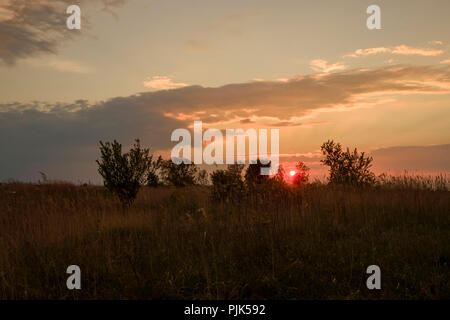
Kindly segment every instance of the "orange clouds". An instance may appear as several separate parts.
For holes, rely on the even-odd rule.
[[[308,126],[325,125],[326,123],[312,122],[311,118],[317,113],[329,111],[344,111],[375,106],[386,101],[394,101],[396,96],[416,94],[428,95],[433,94],[450,94],[450,65],[441,67],[391,65],[383,67],[358,69],[318,75],[314,74],[278,81],[265,81],[231,84],[219,87],[188,86],[184,83],[178,83],[167,77],[152,77],[147,85],[164,90],[142,93],[128,97],[112,99],[102,104],[93,105],[89,109],[108,108],[120,101],[126,106],[127,116],[143,122],[148,114],[152,114],[152,123],[158,118],[156,125],[163,125],[170,119],[184,126],[193,120],[201,120],[206,124],[214,124],[219,127],[224,124],[243,124],[248,123],[269,126]],[[68,110],[67,106],[62,110]]]
[[[409,47],[405,45],[401,45],[394,48],[392,51],[393,54],[406,55],[410,55],[431,56],[437,56],[443,53],[443,50],[438,49],[434,49],[420,48]]]
[[[3,5],[9,5],[9,1],[0,1],[0,17],[0,21],[9,20],[13,18],[13,12],[7,8],[1,7]]]
[[[448,67],[419,67],[394,65],[371,69],[356,69],[347,71],[324,74],[319,77],[312,75],[289,79],[284,82],[276,81],[263,81],[228,85],[216,88],[207,88],[199,86],[193,86],[170,91],[155,92],[147,97],[153,107],[168,110],[174,115],[183,114],[183,119],[188,119],[187,115],[194,115],[198,110],[206,111],[200,118],[206,123],[237,122],[248,119],[253,122],[266,119],[263,123],[270,124],[295,125],[302,122],[303,118],[321,110],[344,110],[367,105],[376,96],[379,102],[382,95],[408,94],[441,94],[450,93],[450,71]]]
[[[329,73],[329,72],[345,70],[347,68],[342,62],[338,62],[333,64],[329,64],[327,61],[319,59],[315,59],[310,62],[310,67],[315,71],[325,73]]]
[[[431,56],[436,56],[441,55],[444,51],[440,49],[426,48],[420,48],[412,47],[404,45],[400,45],[392,48],[384,47],[379,47],[364,49],[359,49],[352,53],[345,55],[344,58],[349,58],[347,57],[355,58],[363,56],[367,56],[376,54],[381,53],[388,53],[398,55],[408,55]]]
[[[0,167],[0,177],[20,176],[38,166],[41,171],[43,164],[51,165],[56,162],[64,168],[81,163],[91,163],[97,155],[97,140],[116,140],[127,142],[141,136],[144,143],[158,150],[165,150],[171,147],[170,134],[175,128],[187,128],[194,120],[201,119],[206,127],[223,128],[224,124],[229,128],[247,126],[258,129],[264,126],[287,127],[323,126],[333,130],[343,124],[327,123],[327,119],[311,119],[318,113],[328,111],[346,111],[389,103],[400,95],[450,94],[450,66],[444,65],[440,67],[394,65],[375,68],[356,69],[319,75],[315,74],[292,78],[284,82],[276,81],[267,81],[231,84],[214,88],[198,86],[189,86],[176,89],[142,93],[125,97],[112,98],[104,102],[90,104],[83,100],[65,104],[34,103],[30,104],[18,103],[0,105],[0,132],[5,148]],[[416,130],[415,123],[406,124],[392,132],[399,134],[404,133],[406,127]],[[315,155],[301,156],[310,161],[309,165],[318,160]],[[8,146],[22,146],[14,149]],[[71,158],[72,164],[66,162]]]

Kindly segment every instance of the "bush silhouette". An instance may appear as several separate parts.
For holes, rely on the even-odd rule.
[[[161,172],[163,180],[166,184],[171,185],[178,187],[182,187],[190,185],[194,185],[196,180],[196,175],[198,168],[193,164],[189,164],[182,162],[180,164],[176,164],[171,160],[162,160],[161,165]]]
[[[307,166],[301,161],[299,161],[296,166],[297,171],[295,175],[292,183],[298,187],[303,187],[308,183],[309,179],[309,174],[310,168]]]
[[[151,162],[151,157],[149,157],[149,149],[142,149],[140,145],[140,141],[136,138],[135,143],[129,152],[122,154],[122,145],[115,140],[112,143],[100,141],[101,160],[96,160],[99,167],[98,171],[104,180],[104,186],[112,193],[116,195],[124,206],[130,206],[135,199],[141,186],[145,181]]]
[[[373,158],[366,156],[364,152],[359,153],[356,148],[351,153],[348,147],[346,151],[344,151],[339,143],[335,143],[333,140],[329,140],[321,145],[322,154],[327,158],[321,160],[322,164],[330,167],[330,176],[329,181],[333,184],[341,184],[362,186],[363,185],[372,185],[375,181],[375,177],[374,173],[370,171],[372,164]]]
[[[277,173],[270,178],[271,180],[276,182],[280,184],[281,185],[285,185],[286,183],[286,181],[285,176],[286,172],[283,166],[280,163]]]
[[[229,202],[235,203],[243,199],[244,193],[244,183],[242,179],[242,171],[245,165],[234,164],[228,166],[226,170],[216,170],[211,174],[212,188],[211,194],[214,201]]]
[[[161,180],[158,174],[161,168],[163,160],[162,159],[160,155],[156,160],[153,160],[153,156],[152,154],[149,158],[149,166],[146,181],[147,186],[154,187],[161,185]]]
[[[195,179],[196,184],[205,186],[209,184],[209,176],[208,172],[204,169],[200,170],[199,170]]]
[[[249,164],[245,174],[245,182],[246,186],[250,191],[255,189],[260,185],[264,184],[265,182],[269,181],[269,176],[267,175],[262,175],[261,172],[261,168],[267,168],[271,166],[270,162],[267,164],[263,164],[258,158],[257,161],[258,162]]]

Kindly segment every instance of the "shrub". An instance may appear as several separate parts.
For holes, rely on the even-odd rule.
[[[153,160],[153,155],[151,155],[149,159],[149,167],[146,180],[147,180],[147,186],[156,187],[160,185],[161,183],[158,173],[160,171],[162,163],[162,159],[160,155],[156,160]]]
[[[374,173],[370,171],[373,159],[372,157],[366,157],[364,152],[359,153],[356,148],[351,153],[348,147],[346,151],[344,151],[339,143],[335,143],[333,140],[329,140],[321,145],[322,154],[326,157],[321,163],[330,167],[330,183],[337,184],[344,184],[361,186],[362,185],[372,185],[375,181],[375,177]]]
[[[182,187],[190,185],[194,185],[195,183],[196,174],[198,169],[194,164],[187,164],[183,162],[179,164],[175,164],[170,160],[162,160],[161,165],[161,170],[163,181],[167,184],[172,185],[178,187]]]
[[[281,165],[280,164],[277,172],[271,179],[275,182],[281,185],[285,185],[286,184],[285,175],[286,173],[284,167]]]
[[[116,195],[124,206],[130,206],[136,197],[141,185],[144,183],[151,161],[149,154],[149,149],[141,149],[140,145],[140,141],[136,138],[135,143],[129,152],[122,154],[122,145],[115,140],[113,143],[108,142],[104,143],[100,141],[101,160],[96,160],[99,167],[98,171],[104,180],[104,186],[112,193]]]
[[[257,163],[251,163],[248,167],[245,174],[245,183],[248,189],[251,190],[255,189],[257,186],[263,184],[269,180],[269,176],[267,175],[262,175],[261,172],[261,168],[268,167],[270,167],[270,163],[268,164],[262,164],[260,160],[258,158]]]
[[[208,185],[209,183],[209,175],[207,171],[203,169],[199,171],[198,172],[195,180],[197,185]]]
[[[214,171],[211,175],[212,187],[212,196],[213,200],[217,201],[228,202],[237,202],[241,200],[244,194],[244,184],[242,179],[242,175],[243,165],[233,164],[235,165],[228,165],[227,170],[218,170]]]
[[[303,187],[308,183],[309,179],[309,174],[310,168],[307,166],[301,161],[299,161],[296,166],[297,172],[295,176],[294,177],[293,184],[298,187]]]

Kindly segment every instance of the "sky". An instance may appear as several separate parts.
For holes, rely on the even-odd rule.
[[[376,1],[354,0],[287,1],[241,0],[163,0],[35,0],[0,0],[0,180],[14,179],[28,181],[38,179],[43,171],[50,179],[99,182],[95,161],[99,156],[99,140],[108,141],[116,139],[127,147],[137,138],[154,153],[168,156],[175,143],[169,139],[174,129],[192,127],[194,120],[202,120],[204,128],[280,129],[280,161],[288,168],[302,160],[320,172],[320,145],[329,138],[339,142],[345,147],[356,148],[373,155],[375,171],[400,171],[449,172],[450,166],[450,2],[446,0],[415,1],[393,0]],[[81,30],[69,30],[66,26],[66,7],[76,3],[81,9]],[[381,30],[369,30],[366,25],[368,5],[377,4],[381,10]]]

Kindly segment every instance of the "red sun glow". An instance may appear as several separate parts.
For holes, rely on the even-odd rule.
[[[293,170],[289,172],[290,176],[293,176],[297,173]]]

